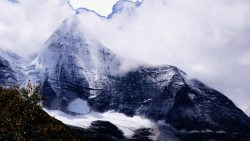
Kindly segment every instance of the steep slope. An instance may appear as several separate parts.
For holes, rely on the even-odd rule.
[[[39,70],[43,81],[44,90],[44,94],[48,97],[47,106],[53,109],[62,109],[67,110],[67,106],[69,103],[77,98],[79,98],[87,100],[89,96],[94,96],[97,91],[92,90],[100,90],[108,87],[111,80],[110,78],[116,75],[119,68],[120,63],[116,56],[110,52],[107,48],[103,47],[99,42],[95,40],[78,30],[78,23],[77,18],[73,17],[66,20],[58,30],[52,34],[52,35],[44,45],[45,49],[36,59],[31,67],[34,67],[34,69]]]
[[[6,87],[11,87],[15,85],[17,85],[17,78],[15,73],[9,62],[0,56],[0,85]]]
[[[137,114],[145,116],[156,121],[164,121],[170,124],[177,129],[194,130],[204,130],[209,129],[215,131],[223,130],[233,132],[250,132],[250,119],[225,96],[217,91],[205,85],[197,80],[193,80],[187,79],[185,73],[177,68],[172,66],[164,66],[162,67],[140,67],[136,70],[130,72],[119,78],[117,82],[113,84],[112,89],[107,91],[104,91],[99,95],[89,101],[92,108],[99,111],[106,111],[112,109],[126,114],[132,116]]]
[[[38,105],[34,104],[35,100],[27,99],[21,96],[19,90],[14,88],[12,89],[5,89],[1,87],[0,88],[0,124],[1,122],[0,129],[0,140],[15,140],[19,141],[28,140],[87,140],[84,135],[78,135],[76,131],[72,130],[61,122],[50,116],[45,112]]]
[[[31,63],[32,59],[34,59],[35,58],[25,57],[21,57],[13,52],[9,50],[0,49],[0,57],[1,57],[8,62],[8,64],[10,67],[12,71],[12,73],[15,73],[16,85],[21,85],[25,84],[25,82],[29,79],[33,79],[28,76],[29,72],[26,67],[27,67],[27,65]],[[10,70],[9,72],[11,72]]]
[[[4,58],[10,62],[11,63],[15,63],[17,62],[22,58],[13,52],[9,50],[1,49],[0,50],[0,56]]]
[[[202,83],[196,80],[188,80],[182,85],[180,89],[176,92],[174,100],[175,101],[172,108],[169,112],[166,118],[167,122],[172,124],[176,129],[181,129],[194,130],[192,129],[203,130],[210,129],[214,131],[225,130],[223,131],[240,132],[245,132],[249,133],[250,129],[250,121],[247,115],[234,105],[232,101],[225,96],[219,92],[215,90],[208,87]]]
[[[250,108],[247,108],[246,113],[249,117],[250,115]]]

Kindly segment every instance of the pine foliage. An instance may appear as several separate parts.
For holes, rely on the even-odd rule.
[[[40,85],[35,87],[29,83],[26,88],[22,88],[21,91],[18,87],[7,89],[0,87],[0,140],[85,140],[85,137],[82,135],[77,135],[73,130],[54,118],[49,116],[46,112],[43,111],[41,107],[41,103],[44,98],[40,94],[39,96]]]

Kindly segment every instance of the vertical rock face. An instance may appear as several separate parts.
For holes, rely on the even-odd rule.
[[[119,111],[131,116],[138,113],[142,113],[146,114],[146,112],[150,112],[150,110],[160,110],[158,111],[152,111],[151,113],[159,115],[161,113],[166,113],[167,109],[171,108],[171,102],[169,101],[169,105],[165,105],[164,107],[160,107],[165,109],[159,109],[159,107],[153,103],[157,98],[164,90],[167,85],[171,83],[172,79],[177,74],[181,74],[177,76],[180,76],[184,73],[180,71],[176,68],[171,66],[164,66],[160,67],[140,67],[137,69],[129,72],[119,77],[117,77],[116,82],[112,84],[112,89],[104,91],[99,95],[94,98],[90,99],[90,103],[93,108],[104,110],[108,109],[111,107]],[[159,99],[161,100],[157,100],[159,106],[162,106],[160,103],[163,99]],[[150,106],[153,108],[149,109],[149,107]],[[159,118],[158,116],[153,118]],[[152,107],[156,106],[155,109]],[[164,99],[169,99],[167,97]],[[181,83],[181,81],[177,81]]]

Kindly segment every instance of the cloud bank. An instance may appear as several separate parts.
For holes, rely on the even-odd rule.
[[[244,110],[250,107],[249,101],[250,97],[250,85],[249,81],[250,75],[250,2],[247,0],[201,0],[144,0],[141,4],[122,0],[118,2],[114,8],[115,12],[111,15],[109,19],[101,17],[94,13],[84,10],[76,16],[81,22],[82,29],[85,33],[95,37],[105,45],[119,55],[134,61],[143,62],[147,64],[156,65],[168,64],[176,66],[187,72],[192,77],[198,78],[210,86],[222,92],[235,102],[235,104]],[[61,0],[55,0],[51,1],[47,0],[20,0],[20,4],[14,4],[4,0],[0,4],[0,48],[4,47],[14,50],[20,54],[27,54],[35,51],[41,49],[42,44],[55,29],[60,25],[61,21],[74,13],[66,2]],[[126,67],[134,63],[130,62],[126,62]]]
[[[145,0],[139,5],[131,2],[121,1],[114,8],[117,12],[113,14],[111,19],[107,19],[101,18],[92,13],[83,12],[77,16],[82,22],[82,29],[100,40],[104,44],[122,57],[153,65],[157,65],[168,64],[176,66],[188,73],[192,77],[198,78],[210,86],[224,93],[240,107],[244,110],[250,107],[249,101],[250,97],[250,82],[249,84],[250,72],[250,3],[246,0],[202,0],[204,1],[192,0],[185,1],[179,0]]]
[[[90,10],[94,11],[103,16],[108,16],[111,12],[112,14],[112,9],[113,5],[119,0],[101,0],[103,1],[97,0],[70,0],[70,5],[75,9],[82,8],[86,8]]]
[[[120,0],[69,0],[69,4],[71,5],[73,9],[77,10],[79,8],[85,8],[89,10],[94,11],[100,15],[103,16],[108,17],[113,11],[113,6]],[[135,2],[140,2],[143,0],[130,0],[128,1]]]
[[[68,2],[64,0],[18,0],[18,2],[12,2],[8,0],[1,0],[0,3],[0,48],[6,48],[14,51],[21,55],[26,55],[35,52],[42,47],[43,42],[45,42],[49,36],[60,24],[63,20],[74,13],[75,13],[68,4]]]

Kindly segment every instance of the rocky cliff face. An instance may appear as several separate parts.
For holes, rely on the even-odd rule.
[[[137,114],[145,116],[156,121],[164,121],[170,124],[177,129],[194,130],[204,130],[209,129],[215,131],[223,130],[228,131],[239,131],[250,132],[250,120],[241,110],[234,105],[232,101],[219,92],[213,89],[208,87],[199,81],[197,80],[191,80],[187,79],[185,73],[177,68],[172,66],[166,66],[164,67],[141,67],[134,71],[129,72],[118,79],[113,85],[111,90],[104,91],[99,95],[89,100],[89,103],[92,108],[99,111],[104,111],[112,109],[126,114],[132,116]]]

